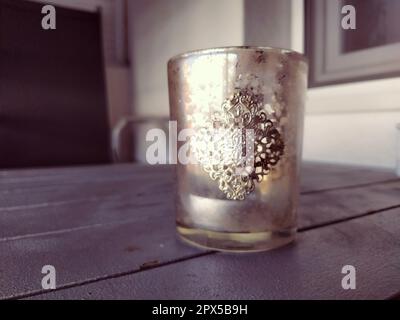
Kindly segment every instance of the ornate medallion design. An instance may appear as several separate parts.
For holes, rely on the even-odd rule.
[[[255,94],[251,89],[236,89],[234,95],[224,101],[219,111],[214,112],[204,125],[197,129],[191,139],[190,146],[197,160],[205,171],[209,174],[210,178],[218,183],[218,187],[225,194],[227,199],[242,200],[255,189],[255,182],[261,182],[265,176],[269,174],[271,168],[278,163],[284,152],[284,143],[280,133],[263,108],[263,94]],[[250,159],[251,165],[248,165]]]

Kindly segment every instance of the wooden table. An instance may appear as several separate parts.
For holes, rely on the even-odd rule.
[[[198,250],[182,244],[175,236],[172,196],[173,181],[172,166],[117,165],[67,168],[6,171],[0,172],[0,298],[60,299],[68,298],[79,299],[112,298],[135,299],[297,299],[310,298],[327,299],[396,298],[400,292],[400,180],[392,172],[354,167],[337,166],[309,163],[303,165],[299,220],[300,229],[296,243],[270,252],[234,255]],[[41,285],[42,275],[41,270],[44,265],[53,265],[56,269],[57,290],[43,290]],[[344,276],[341,272],[344,265],[353,265],[356,269],[356,290],[344,290],[340,284]]]

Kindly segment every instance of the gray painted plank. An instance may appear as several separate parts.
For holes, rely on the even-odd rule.
[[[302,166],[301,175],[301,189],[302,193],[308,193],[328,189],[348,187],[374,183],[378,182],[387,181],[400,180],[395,174],[393,170],[354,166],[308,162],[304,162]]]
[[[68,184],[59,183],[58,186],[51,186],[34,189],[15,189],[4,192],[0,191],[0,196],[1,202],[0,211],[15,210],[19,208],[26,209],[30,207],[43,206],[54,204],[67,206],[71,203],[78,201],[92,200],[94,198],[102,199],[103,198],[115,197],[123,195],[129,196],[133,196],[151,192],[151,187],[153,187],[155,192],[172,188],[173,184],[172,176],[170,172],[164,172],[155,178],[141,177],[133,178],[123,181],[113,181],[91,182]]]
[[[170,217],[174,217],[174,210],[171,183],[159,179],[149,180],[144,184],[131,185],[132,188],[127,190],[127,185],[109,186],[104,189],[98,187],[90,189],[94,193],[91,197],[87,194],[81,198],[77,198],[66,203],[61,200],[60,202],[40,203],[35,206],[19,206],[4,208],[0,208],[0,239],[9,238],[41,233],[52,232],[59,230],[93,226],[120,221],[133,221],[142,215],[156,219],[163,215]],[[375,211],[393,207],[400,206],[400,181],[347,189],[338,189],[316,193],[305,194],[300,197],[299,209],[299,228],[309,228],[339,220],[345,219]],[[85,188],[82,193],[88,192]],[[76,187],[78,192],[81,187]],[[110,191],[109,195],[106,191]]]
[[[35,299],[382,299],[390,297],[400,292],[400,210],[396,209],[379,214],[301,233],[296,244],[265,253],[252,254],[250,260],[248,255],[212,254],[137,273],[52,292],[33,297]],[[356,268],[356,290],[343,290],[341,286],[342,277],[341,270],[343,266],[350,264]]]
[[[67,267],[65,275],[59,278],[59,285],[72,285],[85,281],[122,273],[139,271],[141,264],[157,260],[159,264],[194,256],[199,252],[176,243],[173,229],[173,212],[170,183],[170,172],[164,167],[138,167],[130,165],[118,166],[83,168],[72,168],[53,170],[44,169],[47,173],[44,180],[43,187],[50,181],[59,183],[58,190],[48,192],[54,197],[50,202],[32,202],[29,198],[26,206],[0,208],[1,237],[16,237],[0,240],[0,278],[7,279],[4,286],[0,286],[0,296],[7,296],[40,290],[40,267],[47,263]],[[363,214],[368,210],[374,210],[393,205],[398,197],[391,191],[394,186],[389,183],[346,189],[340,195],[340,189],[303,195],[313,200],[301,202],[300,211],[300,226],[308,227],[340,218]],[[12,175],[5,178],[19,186],[18,179],[28,189],[35,184],[37,169],[16,178]],[[326,177],[335,183],[322,184],[324,188],[335,188],[338,181],[329,177],[333,173],[337,177],[338,171],[330,169]],[[383,188],[374,199],[375,190],[366,192],[367,198],[362,195],[367,188]],[[353,207],[351,200],[346,202],[346,197],[358,199]],[[315,172],[309,175],[322,177],[324,173]],[[155,244],[165,243],[162,247],[154,249]],[[63,192],[70,197],[64,202]],[[127,252],[118,249],[125,245]],[[331,203],[323,206],[322,201]],[[31,196],[33,200],[37,199],[35,194]]]
[[[172,168],[168,166],[113,165],[111,166],[79,167],[73,168],[42,169],[14,171],[6,171],[1,173],[0,186],[0,211],[8,211],[27,210],[29,206],[35,207],[52,205],[61,206],[84,200],[93,201],[97,199],[113,197],[123,194],[129,195],[130,191],[134,192],[141,187],[146,189],[146,185],[158,181],[165,181],[166,185],[173,180]],[[365,173],[356,175],[364,180],[353,179],[351,174],[353,170],[346,167],[337,168],[328,165],[304,164],[302,192],[314,192],[318,190],[337,187],[339,183],[343,186],[348,186],[357,183],[372,183],[378,180],[382,181],[389,178],[387,171],[368,171],[369,175]]]
[[[42,267],[49,264],[55,266],[57,273],[57,284],[62,285],[73,285],[78,282],[91,280],[135,270],[139,270],[147,265],[157,264],[198,255],[198,251],[182,244],[175,239],[173,218],[167,216],[157,219],[150,219],[144,216],[136,221],[128,223],[124,222],[105,225],[99,225],[95,228],[84,228],[45,235],[11,241],[3,241],[0,245],[0,277],[1,281],[0,290],[0,298],[6,298],[21,293],[41,291]]]
[[[134,174],[146,173],[159,170],[162,171],[171,166],[167,165],[159,165],[153,166],[129,163],[123,163],[121,164],[80,166],[62,167],[40,168],[29,169],[1,170],[0,173],[0,185],[16,182],[19,183],[23,182],[27,183],[30,182],[45,181],[50,182],[55,179],[64,178],[72,180],[79,180],[85,177],[100,179],[104,176],[107,180],[109,172],[111,176],[117,176],[121,177],[131,173]]]
[[[173,205],[168,194],[156,207],[140,206],[133,203],[119,207],[108,207],[95,213],[91,211],[81,211],[59,212],[57,208],[44,219],[34,220],[34,213],[28,220],[39,228],[44,225],[55,228],[70,226],[75,222],[75,228],[1,240],[0,245],[0,269],[6,279],[12,279],[13,287],[4,289],[0,294],[7,295],[39,290],[40,267],[47,263],[67,269],[66,276],[58,278],[59,285],[71,285],[84,282],[88,280],[120,273],[138,271],[143,263],[156,260],[160,263],[166,263],[171,260],[185,259],[188,255],[195,255],[197,251],[176,244],[173,224]],[[381,208],[392,203],[399,203],[398,191],[400,187],[400,183],[385,184],[345,190],[335,190],[318,193],[303,195],[302,199],[311,198],[310,202],[301,200],[300,228],[312,227],[322,222],[331,222],[345,217],[349,218],[365,213],[366,208]],[[131,246],[141,249],[129,253],[114,249]],[[160,251],[154,251],[154,243],[169,244]],[[28,221],[15,219],[14,225],[23,226],[22,221]],[[84,243],[84,253],[79,250],[83,249],[78,243]],[[394,194],[392,184],[396,184],[397,190]],[[121,219],[129,214],[130,218]],[[21,274],[28,275],[26,279]],[[87,227],[81,226],[88,223]]]
[[[64,230],[68,230],[93,227],[94,228],[99,225],[110,224],[118,222],[133,222],[141,219],[142,216],[151,217],[155,219],[161,216],[167,216],[173,218],[173,205],[170,192],[160,194],[155,201],[153,194],[139,196],[136,194],[131,195],[115,196],[104,198],[94,198],[89,200],[70,202],[68,206],[55,204],[33,207],[23,210],[18,209],[17,215],[15,210],[5,211],[0,211],[0,242],[14,238],[28,237],[45,233],[60,232]]]
[[[79,187],[81,193],[85,188],[89,190],[94,187],[98,188],[114,186],[121,186],[122,189],[125,184],[145,183],[148,179],[156,180],[151,177],[157,177],[164,179],[172,177],[172,167],[168,166],[148,166],[126,165],[111,165],[107,166],[101,166],[101,169],[96,167],[80,168],[62,168],[49,170],[45,169],[41,169],[34,171],[28,171],[32,174],[28,177],[21,177],[18,171],[9,171],[3,172],[8,177],[4,178],[0,178],[0,196],[2,200],[10,199],[16,198],[15,202],[20,201],[19,204],[30,204],[31,200],[35,203],[52,201],[54,193],[62,194],[63,200],[74,199],[79,193],[70,192]],[[17,197],[32,194],[32,198]],[[0,207],[5,207],[9,204],[1,202]],[[43,175],[43,171],[48,173]]]
[[[3,187],[0,191],[0,238],[16,237],[28,234],[41,233],[120,221],[132,221],[139,210],[144,214],[159,216],[159,206],[171,207],[173,175],[170,166],[113,165],[107,166],[83,167],[27,170],[4,172]],[[300,228],[307,227],[400,204],[396,192],[395,184],[383,184],[382,187],[367,186],[362,188],[353,187],[345,191],[334,190],[340,181],[347,187],[354,179],[348,180],[352,171],[366,170],[349,167],[314,164],[304,164],[303,180],[306,185],[301,188],[310,191],[312,187],[315,192],[306,192],[308,197],[302,197],[299,210],[300,214]],[[369,175],[364,172],[361,176],[369,180],[358,180],[359,183],[372,182],[379,178],[384,180],[388,178],[386,171],[369,171]],[[318,180],[322,189],[334,189],[321,195],[315,195]],[[382,197],[374,196],[375,188]],[[174,212],[170,211],[167,214],[172,216]],[[368,198],[362,194],[371,194]]]
[[[163,177],[172,173],[173,167],[168,165],[156,166],[150,166],[134,164],[118,164],[118,165],[41,169],[18,170],[0,171],[0,195],[11,197],[16,193],[21,193],[34,192],[37,197],[43,196],[45,201],[50,200],[45,197],[54,189],[70,188],[78,184],[103,183],[109,183],[113,182],[117,184],[121,182],[139,179],[151,179],[155,176]],[[393,172],[386,170],[374,170],[363,168],[344,166],[336,166],[324,164],[312,163],[304,163],[302,167],[302,178],[301,188],[302,192],[311,192],[323,189],[335,188],[351,186],[356,186],[362,184],[398,179]],[[0,207],[4,205],[0,202]]]
[[[400,207],[400,181],[395,182],[390,182],[346,189],[337,189],[316,193],[304,194],[300,196],[299,211],[299,224],[300,228],[309,228],[337,221],[371,213],[378,211],[396,207]]]

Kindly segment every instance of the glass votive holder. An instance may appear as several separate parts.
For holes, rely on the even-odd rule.
[[[258,251],[271,249],[291,242],[295,237],[297,224],[296,209],[298,200],[299,168],[301,159],[304,103],[307,84],[307,63],[302,55],[293,51],[266,47],[228,47],[195,51],[173,57],[168,63],[168,77],[171,120],[177,122],[178,144],[176,198],[176,220],[178,233],[183,240],[197,246],[225,251]]]

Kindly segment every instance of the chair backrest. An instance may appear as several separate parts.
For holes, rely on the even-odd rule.
[[[101,36],[101,18],[99,13],[84,12],[56,7],[56,30],[46,30],[42,29],[42,19],[45,15],[40,12],[45,4],[19,0],[0,0],[0,168],[70,165],[111,162],[110,142]]]

